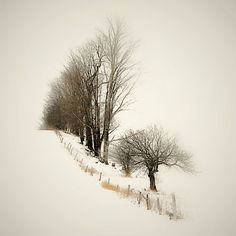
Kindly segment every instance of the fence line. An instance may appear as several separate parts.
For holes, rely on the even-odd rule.
[[[118,185],[111,184],[111,180],[109,176],[106,182],[102,180],[103,173],[98,171],[94,168],[84,164],[83,159],[79,159],[78,155],[78,151],[75,152],[73,146],[69,141],[67,144],[63,137],[59,131],[55,131],[56,135],[59,137],[60,141],[69,153],[78,163],[80,167],[85,173],[89,173],[91,176],[95,175],[99,175],[98,181],[101,182],[102,187],[106,189],[111,190],[118,193],[123,197],[132,199],[132,202],[138,204],[138,206],[142,205],[146,207],[147,210],[151,210],[156,212],[160,215],[165,215],[169,216],[169,219],[173,219],[175,220],[183,218],[182,213],[177,209],[176,198],[175,193],[173,193],[169,196],[160,193],[157,195],[152,196],[152,194],[148,193],[144,189],[144,192],[135,190],[131,188],[131,185],[128,185],[127,188],[123,188]]]

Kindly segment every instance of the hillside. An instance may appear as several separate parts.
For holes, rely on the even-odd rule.
[[[61,143],[53,131],[38,131],[32,134],[32,139],[30,145],[21,146],[17,150],[9,150],[9,157],[4,159],[4,165],[1,165],[1,191],[0,211],[1,220],[0,235],[56,235],[81,235],[85,236],[100,235],[166,235],[213,235],[216,230],[221,230],[221,227],[214,225],[217,219],[212,214],[209,210],[213,204],[206,201],[202,201],[204,196],[208,199],[206,191],[203,195],[198,194],[198,189],[193,187],[200,178],[186,176],[176,172],[164,172],[159,179],[160,185],[163,190],[170,191],[176,191],[177,195],[182,199],[182,207],[185,212],[185,219],[176,221],[170,220],[165,216],[160,216],[156,213],[133,204],[127,199],[122,199],[116,194],[102,188],[96,176],[92,176],[84,172],[79,168],[78,164],[67,151]],[[82,156],[82,147],[77,146],[80,151]],[[128,180],[124,178],[124,183]]]

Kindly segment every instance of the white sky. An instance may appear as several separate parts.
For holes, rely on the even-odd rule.
[[[1,143],[11,146],[12,141],[17,142],[27,130],[36,129],[38,125],[47,91],[49,82],[58,76],[66,60],[70,50],[84,43],[96,33],[96,29],[103,27],[107,17],[119,18],[125,21],[132,37],[140,43],[135,55],[141,66],[141,73],[133,96],[137,101],[132,107],[133,111],[127,112],[120,117],[123,128],[136,128],[143,127],[151,123],[159,124],[177,136],[183,146],[192,151],[199,170],[207,179],[201,179],[205,182],[205,188],[219,189],[220,195],[228,205],[227,210],[231,209],[235,195],[235,172],[236,110],[235,106],[236,94],[236,2],[228,0],[164,1],[157,0],[153,1],[79,1],[20,1],[0,0],[0,61],[1,89],[0,98],[2,131],[0,135]]]

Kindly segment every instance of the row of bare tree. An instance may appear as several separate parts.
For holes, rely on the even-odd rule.
[[[133,44],[129,41],[122,25],[109,22],[107,31],[99,31],[95,39],[90,41],[76,51],[72,52],[68,62],[60,76],[56,81],[51,84],[51,90],[46,103],[43,116],[43,124],[44,128],[50,128],[68,131],[78,136],[82,144],[84,143],[102,162],[108,164],[108,152],[111,141],[110,136],[113,131],[118,127],[115,121],[117,114],[127,108],[130,102],[129,96],[133,87],[133,78],[135,74],[135,65],[132,60],[133,48]],[[164,131],[154,126],[148,129],[135,131],[129,130],[119,139],[115,146],[114,152],[112,156],[121,164],[126,175],[130,175],[134,170],[143,170],[147,172],[150,180],[150,190],[156,190],[155,177],[155,173],[159,171],[159,166],[164,165],[169,167],[174,166],[178,167],[186,171],[192,171],[191,156],[182,150],[176,143],[175,139],[169,136]]]
[[[43,116],[43,124],[44,128],[52,128],[69,131],[80,137],[81,143],[85,143],[89,150],[93,151],[96,157],[108,165],[108,152],[110,141],[110,135],[117,127],[115,120],[116,115],[125,109],[130,104],[129,95],[133,87],[134,65],[132,61],[133,45],[128,39],[122,24],[109,22],[107,31],[99,31],[95,39],[90,41],[76,51],[72,52],[68,62],[60,76],[56,81],[51,84],[51,90],[46,103]]]

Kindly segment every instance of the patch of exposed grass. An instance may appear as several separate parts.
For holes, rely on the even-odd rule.
[[[116,186],[105,181],[104,180],[101,184],[101,186],[105,189],[110,190],[115,192],[119,192],[119,188]]]

